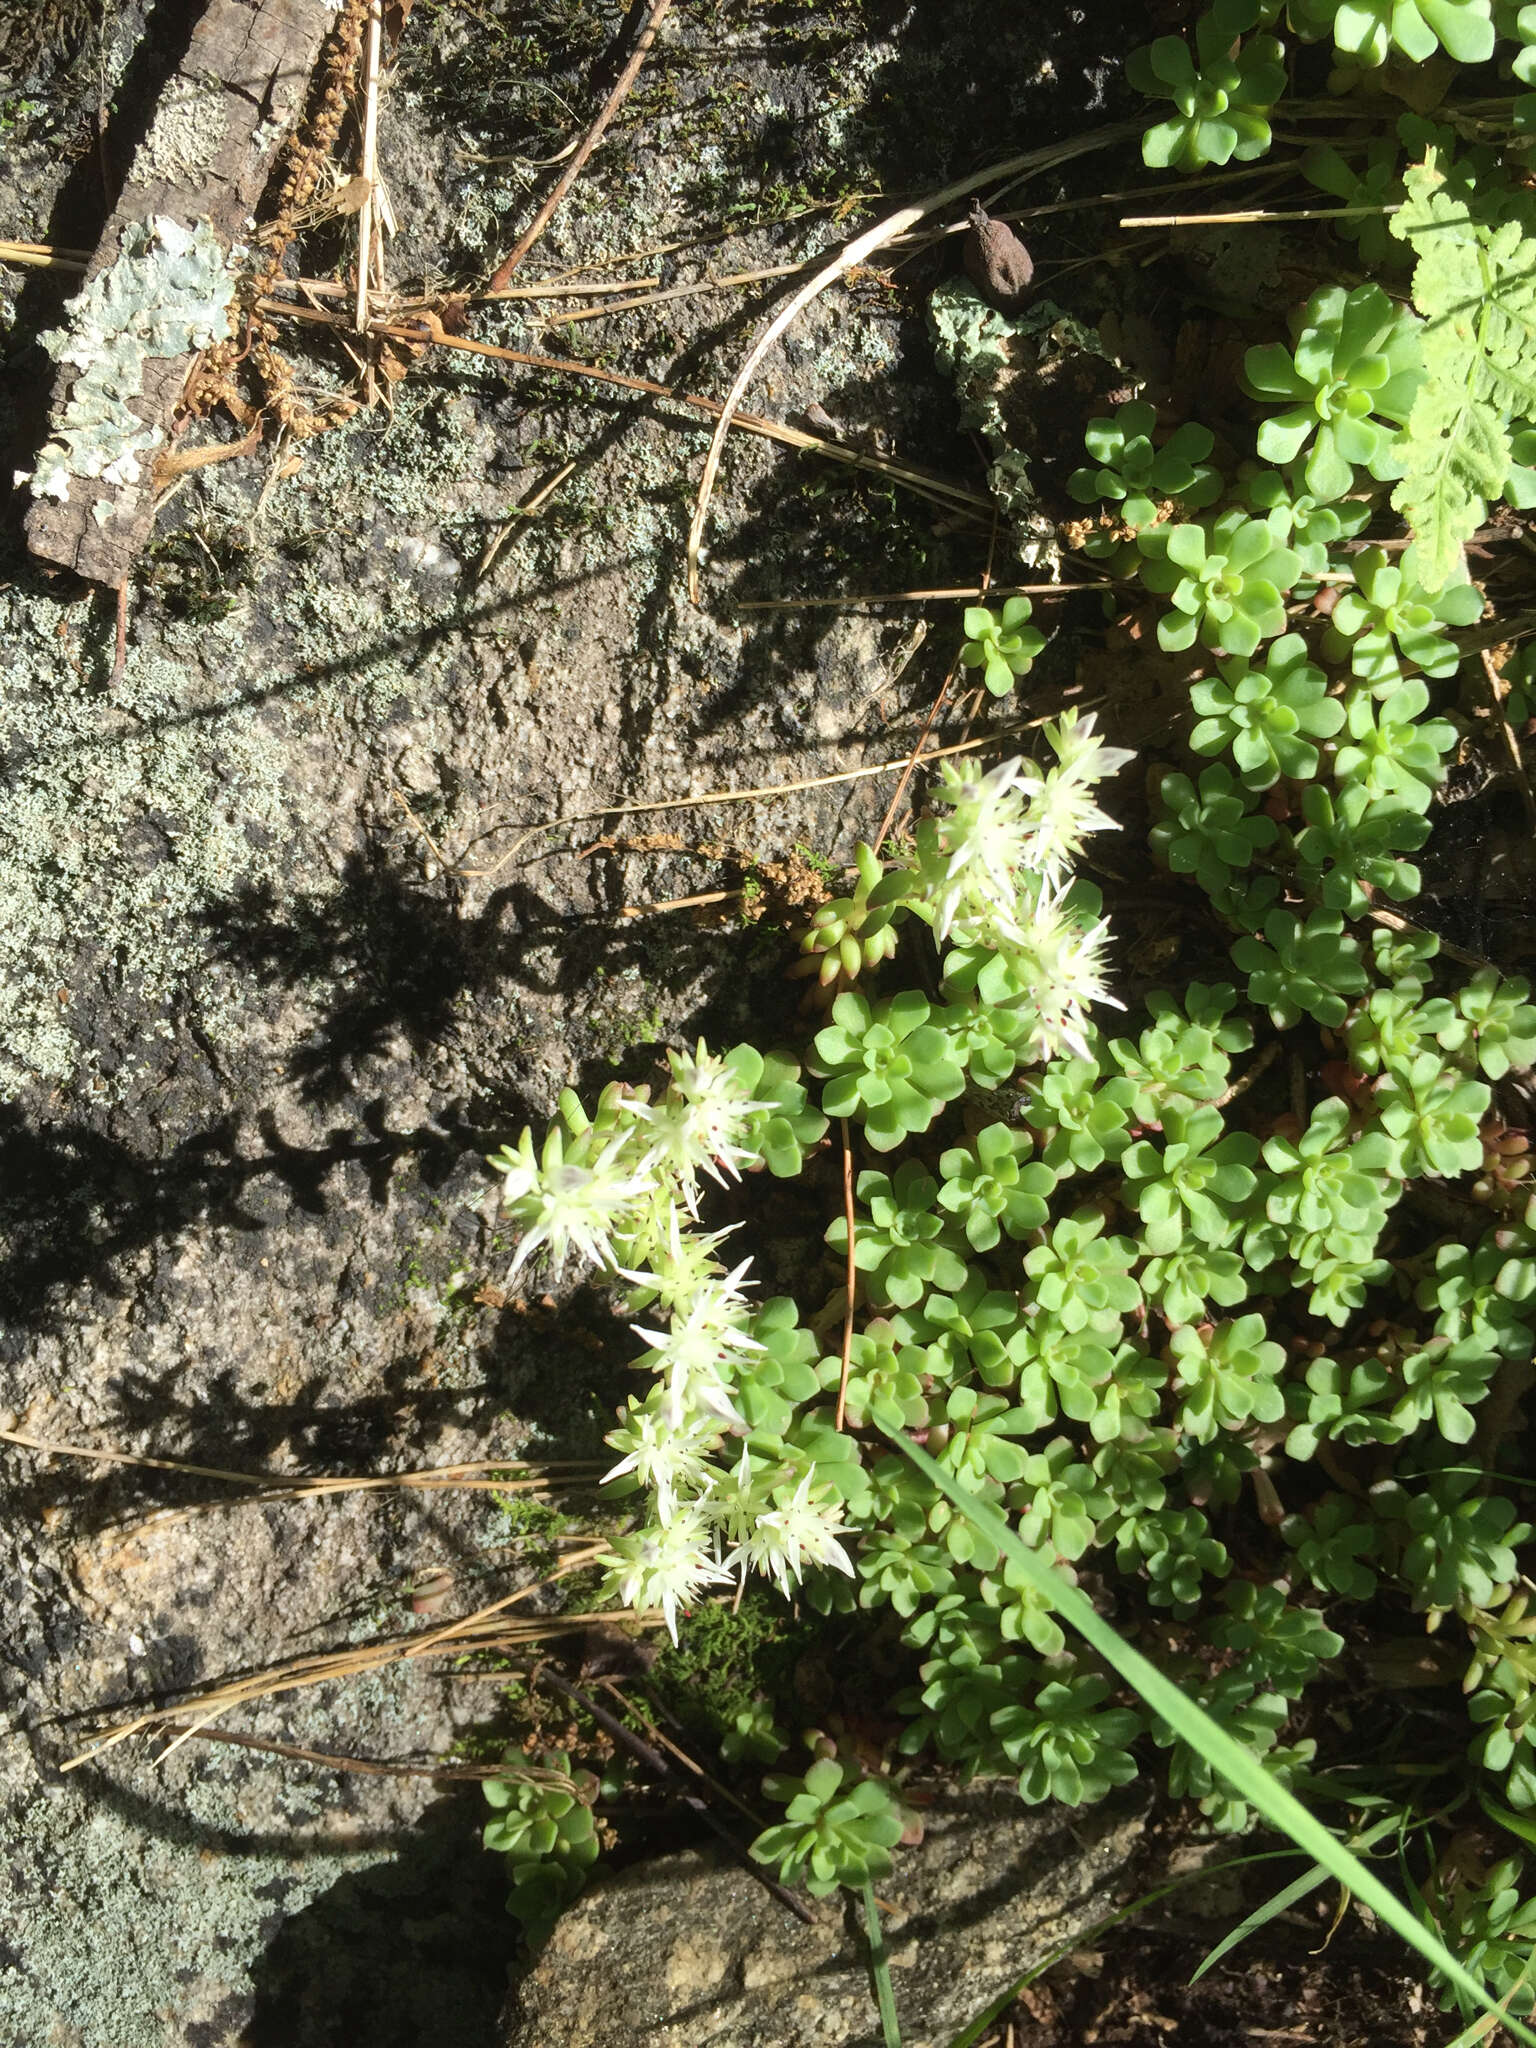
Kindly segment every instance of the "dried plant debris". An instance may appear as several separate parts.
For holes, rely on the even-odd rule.
[[[1034,263],[1024,243],[1004,221],[988,216],[978,201],[972,203],[963,248],[963,260],[966,273],[988,304],[1003,313],[1019,312],[1029,299],[1034,273]]]
[[[148,483],[143,457],[166,441],[162,424],[142,418],[132,403],[143,394],[146,365],[152,358],[178,358],[227,337],[237,276],[216,233],[205,220],[188,229],[164,215],[125,228],[119,257],[68,304],[69,324],[42,337],[45,348],[62,365],[78,371],[32,472],[18,472],[17,482],[30,482],[34,496],[68,501],[71,481],[90,477],[120,488]]]

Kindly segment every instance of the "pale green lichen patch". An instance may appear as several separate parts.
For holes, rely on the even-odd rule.
[[[142,476],[140,457],[162,443],[163,428],[140,418],[131,403],[142,391],[146,364],[152,358],[176,358],[226,337],[235,281],[225,250],[210,224],[201,221],[189,230],[163,215],[125,229],[118,259],[68,304],[69,324],[42,337],[44,347],[61,363],[79,372],[32,473],[18,473],[18,483],[30,480],[34,496],[68,500],[71,478],[96,478],[113,485],[133,484]]]
[[[331,827],[332,785],[321,798],[308,791],[315,757],[335,761],[339,778],[366,775],[365,757],[394,713],[450,720],[479,669],[458,673],[483,602],[436,568],[457,543],[456,521],[473,518],[485,442],[465,394],[434,392],[402,397],[392,421],[376,416],[307,446],[305,468],[276,495],[269,520],[252,523],[250,481],[219,465],[197,479],[182,503],[192,557],[205,564],[222,605],[182,617],[155,600],[166,580],[148,557],[126,668],[107,693],[112,627],[99,610],[46,595],[20,577],[0,594],[0,735],[9,793],[0,821],[0,1092],[43,1082],[119,1097],[154,1046],[122,1043],[96,1012],[104,991],[136,1016],[188,1016],[212,1044],[222,1044],[251,1000],[242,969],[219,958],[219,907],[269,889],[280,909]],[[212,558],[224,531],[241,541],[238,561]]]
[[[136,154],[128,177],[131,185],[144,185],[159,180],[191,186],[205,180],[229,128],[229,100],[217,80],[197,81],[179,76],[171,81],[159,103],[149,132]]]
[[[1032,369],[1048,356],[1098,353],[1097,342],[1079,322],[1050,300],[1039,299],[1019,315],[1008,316],[990,306],[969,282],[956,280],[939,285],[929,300],[929,324],[939,368],[954,378],[962,424],[981,434],[993,458],[988,474],[988,486],[1019,534],[1024,560],[1044,564],[1056,558],[1055,524],[1041,514],[1027,456],[1017,449],[1003,409],[1009,386],[1024,370]]]
[[[12,1090],[30,1080],[68,1081],[85,1059],[73,1025],[80,959],[94,952],[119,984],[134,984],[151,1005],[172,995],[195,967],[203,1015],[216,1018],[229,993],[206,967],[207,942],[195,919],[209,899],[270,874],[287,822],[282,721],[224,680],[241,659],[238,620],[167,636],[166,652],[132,654],[115,704],[104,703],[98,681],[71,664],[80,612],[15,588],[0,597],[0,631],[8,652],[0,715],[5,734],[9,791],[0,830],[0,1085]]]

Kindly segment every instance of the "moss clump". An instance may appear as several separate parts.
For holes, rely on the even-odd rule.
[[[712,1754],[740,1716],[762,1698],[770,1703],[781,1726],[806,1718],[806,1706],[796,1682],[797,1669],[819,1644],[827,1625],[818,1617],[798,1618],[773,1591],[750,1586],[736,1608],[726,1602],[702,1604],[689,1615],[676,1647],[664,1641],[652,1671],[652,1685],[681,1723],[696,1731]]]

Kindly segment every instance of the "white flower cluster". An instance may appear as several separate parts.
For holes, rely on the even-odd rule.
[[[740,1393],[768,1348],[755,1332],[746,1261],[729,1270],[716,1255],[725,1235],[698,1228],[701,1181],[722,1183],[764,1163],[764,1130],[781,1105],[754,1097],[754,1085],[770,1089],[765,1062],[750,1047],[715,1056],[701,1041],[693,1055],[669,1054],[671,1078],[659,1097],[611,1085],[590,1119],[570,1092],[540,1152],[528,1132],[490,1162],[503,1176],[503,1204],[522,1231],[511,1273],[542,1247],[558,1272],[573,1253],[625,1280],[651,1386],[643,1399],[632,1397],[607,1443],[620,1455],[604,1479],[644,1490],[651,1515],[607,1552],[605,1592],[635,1607],[660,1608],[675,1640],[678,1614],[705,1590],[759,1572],[788,1594],[812,1565],[852,1574],[842,1500],[805,1452],[750,1432]],[[1087,924],[1070,895],[1072,862],[1088,833],[1114,825],[1095,802],[1094,785],[1132,757],[1100,741],[1090,719],[1067,713],[1045,732],[1056,758],[1046,770],[1018,757],[983,773],[943,764],[932,813],[919,827],[905,901],[949,944],[980,957],[979,1001],[1012,1011],[1017,1049],[1047,1059],[1066,1046],[1085,1052],[1088,1005],[1111,1000],[1103,985],[1104,923]]]
[[[1088,1005],[1114,1001],[1104,986],[1103,949],[1107,926],[1102,920],[1085,930],[1065,905],[1074,859],[1088,833],[1118,827],[1097,805],[1093,786],[1132,760],[1132,752],[1106,745],[1093,730],[1093,718],[1068,711],[1044,732],[1057,761],[1046,769],[1018,756],[980,773],[943,761],[932,814],[920,824],[912,869],[918,886],[912,902],[931,918],[938,939],[1000,954],[1013,965],[1015,982],[1030,993],[1035,1013],[1029,1049],[1046,1060],[1066,1046],[1082,1054]]]
[[[611,1545],[604,1591],[635,1607],[660,1607],[675,1641],[678,1614],[705,1588],[757,1571],[789,1593],[809,1564],[854,1570],[839,1542],[843,1517],[805,1461],[726,1447],[748,1435],[735,1398],[737,1381],[764,1347],[751,1335],[747,1261],[728,1271],[714,1255],[725,1234],[696,1229],[701,1177],[721,1182],[763,1162],[753,1139],[754,1123],[776,1105],[754,1100],[738,1069],[700,1043],[692,1056],[670,1053],[670,1083],[654,1103],[645,1092],[608,1088],[590,1120],[570,1093],[561,1097],[562,1118],[537,1152],[529,1131],[489,1162],[503,1177],[502,1204],[523,1230],[510,1273],[543,1246],[558,1270],[573,1252],[631,1283],[630,1306],[648,1317],[632,1326],[648,1348],[637,1362],[654,1380],[644,1400],[631,1399],[608,1444],[622,1454],[604,1480],[632,1478],[648,1491],[654,1519]]]

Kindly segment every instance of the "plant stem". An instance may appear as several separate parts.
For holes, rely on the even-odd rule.
[[[903,2048],[889,1969],[889,1962],[879,1918],[879,1910],[871,1883],[862,1887],[863,1906],[869,1946],[871,1971],[881,2020],[884,2048]]]

